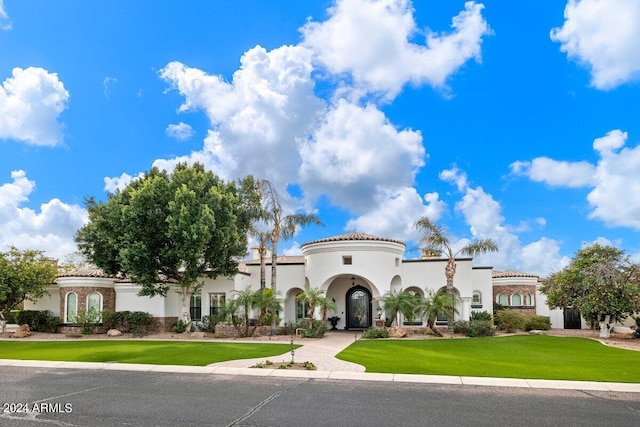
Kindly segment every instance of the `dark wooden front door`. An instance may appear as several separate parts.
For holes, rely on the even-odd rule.
[[[368,329],[372,324],[372,298],[369,290],[361,286],[356,286],[351,288],[350,288],[346,295],[346,302],[347,314],[346,329]]]
[[[581,316],[579,310],[572,308],[564,308],[564,329],[581,329]]]

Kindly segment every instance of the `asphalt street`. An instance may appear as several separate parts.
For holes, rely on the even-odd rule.
[[[466,426],[513,426],[517,425],[536,426],[636,426],[640,425],[640,395],[636,393],[594,391],[554,390],[390,382],[284,378],[119,371],[60,369],[33,367],[0,367],[0,426],[254,426]]]

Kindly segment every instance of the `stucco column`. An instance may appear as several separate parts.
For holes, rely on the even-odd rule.
[[[461,298],[462,304],[461,316],[461,320],[468,321],[469,321],[471,312],[471,298],[465,297],[467,298]]]

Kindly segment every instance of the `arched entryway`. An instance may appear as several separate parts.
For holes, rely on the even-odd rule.
[[[345,329],[366,329],[372,326],[372,294],[368,289],[362,286],[352,286],[346,294],[346,311],[347,316]]]

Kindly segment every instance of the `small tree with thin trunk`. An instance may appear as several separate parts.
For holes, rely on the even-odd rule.
[[[453,281],[456,270],[456,257],[460,254],[473,257],[485,253],[498,251],[497,243],[490,239],[482,239],[470,242],[456,251],[452,248],[452,244],[450,240],[446,235],[444,228],[435,224],[431,219],[425,216],[416,221],[415,226],[423,235],[420,241],[423,253],[438,257],[443,256],[448,260],[445,269],[446,285],[446,289],[454,299],[454,285]],[[448,332],[453,332],[454,311],[450,311],[448,315]]]

